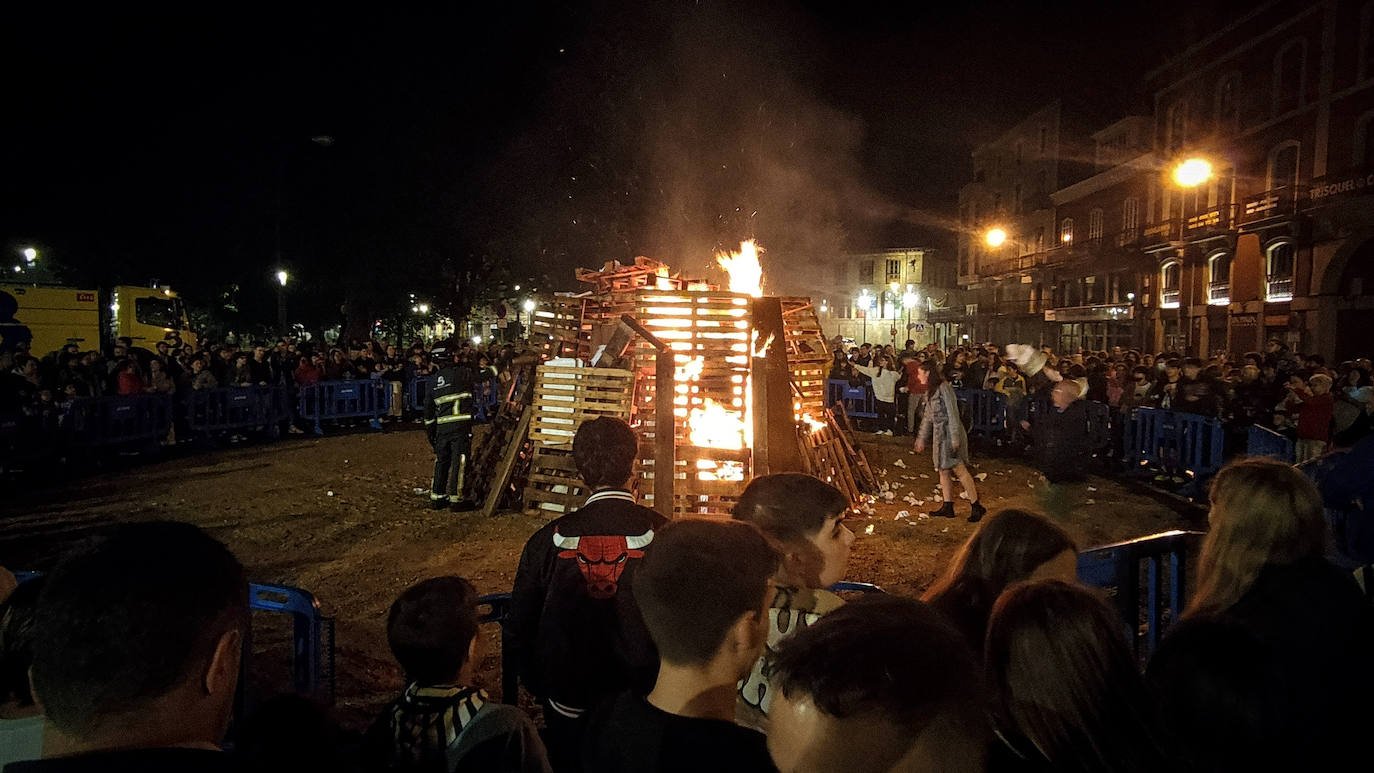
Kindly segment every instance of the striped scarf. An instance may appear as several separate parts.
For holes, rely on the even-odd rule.
[[[445,686],[425,687],[412,682],[392,709],[391,722],[396,759],[401,762],[414,764],[444,758],[448,748],[455,744],[462,731],[480,711],[489,699],[486,693],[478,688]]]

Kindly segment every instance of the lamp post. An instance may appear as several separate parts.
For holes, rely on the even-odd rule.
[[[289,275],[287,271],[283,269],[279,269],[275,275],[278,285],[278,321],[280,334],[284,336],[287,331],[286,287],[289,279]]]
[[[858,342],[861,344],[866,342],[867,333],[866,332],[868,315],[873,305],[874,297],[870,295],[867,289],[863,289],[857,300],[857,304],[859,308],[863,309],[864,313],[863,333],[862,338],[865,339]]]
[[[906,287],[906,291],[902,296],[902,304],[906,311],[906,334],[910,339],[911,335],[911,310],[917,304],[919,296],[915,293],[913,285],[909,284]]]
[[[532,315],[536,308],[536,303],[532,298],[528,298],[523,302],[522,307],[526,315],[525,328],[524,333],[528,339],[529,331],[532,326]]]
[[[1172,172],[1172,179],[1176,186],[1185,192],[1197,189],[1213,178],[1213,165],[1207,159],[1199,157],[1189,157],[1177,164]],[[1181,303],[1178,309],[1178,324],[1187,350],[1191,351],[1191,326],[1188,322],[1185,309],[1193,303],[1191,282],[1184,282],[1189,288],[1188,306]],[[1186,224],[1187,214],[1186,202],[1181,195],[1179,208],[1180,216],[1179,228],[1181,233]],[[1183,267],[1180,262],[1180,279]]]

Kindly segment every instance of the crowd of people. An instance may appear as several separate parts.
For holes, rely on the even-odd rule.
[[[417,340],[407,348],[366,340],[330,347],[285,338],[253,345],[202,340],[193,346],[171,338],[156,343],[152,349],[135,346],[129,338],[120,338],[107,353],[70,344],[57,351],[41,355],[24,350],[0,352],[0,421],[10,426],[12,442],[24,452],[18,456],[33,459],[57,452],[56,444],[66,409],[76,400],[113,395],[167,394],[176,397],[220,387],[279,386],[295,391],[319,382],[366,379],[383,380],[400,385],[393,390],[392,416],[402,415],[400,396],[412,381],[437,372],[434,352],[446,350],[478,370],[506,384],[514,377],[514,361],[520,353],[514,345],[492,343],[482,348],[467,340],[441,340],[429,345]],[[179,436],[174,427],[169,443]],[[295,423],[288,430],[301,431]]]
[[[782,771],[786,773],[960,771],[1223,771],[1348,769],[1367,756],[1362,730],[1374,719],[1374,607],[1351,575],[1324,560],[1328,526],[1317,487],[1296,468],[1267,458],[1236,461],[1216,476],[1211,489],[1210,531],[1201,547],[1194,593],[1143,670],[1119,618],[1100,593],[1076,582],[1076,544],[1051,518],[1018,509],[990,513],[921,600],[878,594],[846,601],[828,589],[845,575],[854,535],[845,524],[851,503],[821,480],[793,473],[760,476],[748,484],[729,519],[663,519],[630,493],[638,437],[617,418],[583,423],[573,439],[573,462],[592,493],[583,507],[548,524],[531,536],[520,557],[504,637],[523,684],[542,708],[542,729],[524,709],[492,701],[476,679],[483,652],[475,587],[459,575],[422,579],[397,597],[386,618],[386,637],[406,682],[364,735],[349,735],[303,699],[274,700],[235,724],[233,753],[220,752],[232,715],[248,621],[246,571],[225,546],[191,525],[167,522],[131,524],[8,594],[0,619],[0,745],[8,773],[141,770],[578,771]]]
[[[958,389],[988,389],[1004,395],[1010,414],[1017,415],[1027,395],[1047,395],[1059,380],[1077,381],[1080,398],[1105,404],[1118,413],[1139,407],[1164,408],[1221,420],[1236,451],[1243,450],[1243,436],[1253,424],[1273,429],[1295,441],[1298,461],[1315,458],[1334,445],[1348,447],[1374,429],[1374,366],[1368,358],[1329,364],[1319,355],[1293,353],[1281,340],[1268,340],[1264,352],[1218,353],[1206,360],[1170,352],[1153,354],[1136,350],[1086,351],[1070,355],[1058,354],[1050,347],[1009,346],[1006,353],[990,344],[960,346],[944,352],[932,344],[918,350],[911,339],[900,352],[893,346],[848,346],[836,340],[830,378],[849,381],[853,386],[871,385],[878,420],[872,425],[878,434],[915,434],[929,389],[921,364],[934,361],[941,380]]]

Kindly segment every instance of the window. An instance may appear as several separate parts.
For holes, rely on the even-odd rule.
[[[1073,240],[1073,218],[1064,218],[1061,223],[1060,234],[1060,240],[1062,244],[1067,245],[1071,244]]]
[[[1274,243],[1266,249],[1266,301],[1279,302],[1291,301],[1293,296],[1293,280],[1296,249],[1293,242],[1285,240]]]
[[[1298,180],[1300,144],[1296,141],[1288,141],[1274,148],[1269,154],[1268,173],[1268,191],[1296,186]]]
[[[847,266],[843,263],[838,263],[833,268],[833,281],[838,284],[845,282],[847,272],[846,270]]]
[[[180,312],[177,299],[168,298],[156,298],[147,297],[135,299],[135,318],[138,323],[153,326],[174,329],[180,329]]]
[[[901,259],[888,259],[886,262],[886,282],[900,281],[901,277]]]
[[[1021,192],[1021,186],[1018,182],[1014,187],[1014,212],[1019,214],[1021,210],[1022,197]]]
[[[1090,211],[1089,230],[1088,238],[1092,241],[1096,241],[1101,239],[1103,230],[1103,210],[1099,208],[1095,208]]]
[[[1217,86],[1215,98],[1215,113],[1216,125],[1218,132],[1225,134],[1233,132],[1239,127],[1239,92],[1240,74],[1231,72],[1220,79]]]
[[[1166,112],[1166,150],[1171,153],[1181,150],[1185,142],[1185,135],[1187,123],[1187,102],[1180,101],[1171,105]]]
[[[1047,173],[1043,170],[1037,171],[1036,180],[1036,194],[1041,195],[1047,192]]]
[[[1035,239],[1035,253],[1043,253],[1045,250],[1045,229],[1043,225],[1037,228]]]
[[[994,213],[1001,214],[1001,193],[995,193],[993,197],[993,209]]]
[[[1122,237],[1122,244],[1132,243],[1138,235],[1139,225],[1139,202],[1136,197],[1124,199],[1122,207],[1122,222],[1123,226]]]
[[[860,263],[860,274],[859,279],[861,284],[868,284],[873,283],[875,274],[875,261],[871,260],[866,260]]]
[[[1230,276],[1232,257],[1231,252],[1217,252],[1208,259],[1209,282],[1208,287],[1208,297],[1210,305],[1229,305]]]
[[[1352,161],[1354,167],[1363,167],[1374,163],[1374,110],[1364,114],[1357,120]]]
[[[1161,285],[1160,300],[1162,308],[1178,308],[1180,304],[1181,266],[1178,261],[1170,261],[1163,264],[1161,268]]]
[[[1303,38],[1290,42],[1280,49],[1274,60],[1273,89],[1273,112],[1277,116],[1302,106],[1305,69],[1306,42]]]

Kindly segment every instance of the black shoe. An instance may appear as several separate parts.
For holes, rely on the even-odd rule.
[[[929,512],[928,515],[932,517],[941,517],[952,518],[956,517],[954,507],[954,503],[951,501],[945,501],[938,510]]]
[[[449,504],[446,498],[431,498],[430,503],[430,510],[441,510],[446,508]]]
[[[980,501],[975,501],[972,505],[972,511],[967,520],[970,523],[977,523],[983,518],[987,511],[985,507],[981,505]]]
[[[466,512],[478,509],[478,504],[467,499],[462,499],[452,502],[452,508],[454,512]]]

